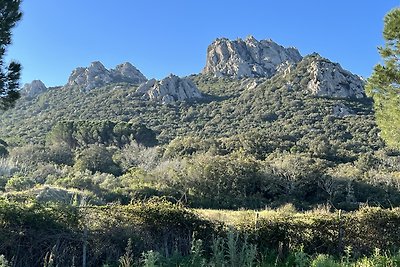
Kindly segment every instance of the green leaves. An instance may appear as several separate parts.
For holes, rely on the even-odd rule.
[[[400,38],[400,22],[399,24],[400,18],[400,9],[398,8],[394,8],[396,9],[391,10],[385,17],[384,21],[385,25],[383,33],[385,40],[389,41],[393,41],[397,43],[397,42]]]
[[[15,62],[12,62],[7,66],[4,65],[3,57],[6,51],[6,47],[11,44],[11,30],[21,18],[22,14],[19,10],[21,0],[0,0],[0,109],[4,110],[9,108],[13,106],[15,101],[19,98],[19,93],[18,91],[21,65]]]
[[[378,48],[380,54],[384,62],[384,65],[376,65],[373,73],[369,79],[366,88],[366,93],[372,96],[375,102],[374,104],[378,126],[380,127],[383,138],[390,147],[400,148],[400,8],[395,8],[386,15],[383,33],[385,40],[385,46]]]
[[[77,120],[75,121],[61,121],[56,124],[48,135],[48,141],[53,144],[62,143],[73,149],[79,147],[85,147],[92,144],[101,144],[109,146],[114,146],[121,147],[129,143],[133,140],[145,146],[153,146],[157,144],[156,133],[144,125],[139,123],[114,122],[107,120],[93,120],[89,121]]]

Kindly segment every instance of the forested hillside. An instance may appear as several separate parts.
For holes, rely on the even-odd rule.
[[[3,159],[3,189],[8,194],[42,185],[61,186],[67,189],[85,190],[102,203],[113,201],[125,202],[157,196],[165,196],[186,201],[189,206],[216,208],[250,207],[255,208],[292,202],[302,208],[310,208],[314,205],[328,203],[338,208],[353,209],[361,203],[387,206],[400,204],[398,178],[400,169],[397,152],[385,147],[375,123],[371,98],[320,96],[310,93],[307,86],[312,78],[307,69],[314,62],[330,62],[315,54],[306,57],[288,72],[275,74],[272,78],[250,78],[214,77],[209,74],[199,74],[188,77],[202,93],[202,97],[170,103],[145,100],[136,92],[137,86],[124,83],[114,83],[87,91],[75,86],[51,88],[33,97],[24,95],[13,109],[2,114],[1,134],[8,145],[9,157]],[[216,195],[214,188],[220,188]]]

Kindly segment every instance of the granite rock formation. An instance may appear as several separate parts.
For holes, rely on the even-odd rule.
[[[103,64],[99,60],[91,63],[90,67],[79,67],[74,70],[70,76],[68,82],[66,86],[77,86],[81,88],[81,90],[86,91],[109,84],[119,82],[125,82],[138,85],[148,80],[146,78],[142,73],[129,63],[124,63],[119,65],[114,69],[109,70],[105,68]]]
[[[362,98],[366,96],[364,89],[365,81],[360,77],[342,68],[339,63],[334,63],[316,54],[309,56],[312,58],[308,64],[307,71],[310,79],[307,85],[307,90],[313,95],[322,97],[341,98]]]
[[[167,77],[159,81],[152,79],[143,84],[139,86],[137,90],[137,94],[141,95],[143,99],[160,102],[164,104],[167,104],[194,98],[200,98],[202,97],[201,93],[196,86],[190,79],[186,78],[180,78],[177,76],[172,74]]]
[[[285,70],[287,67],[300,61],[302,57],[297,49],[291,47],[287,48],[279,45],[271,40],[264,40],[258,41],[252,35],[244,40],[240,39],[234,41],[224,38],[217,39],[208,47],[206,65],[202,72],[205,74],[212,74],[217,77],[228,76],[237,78],[248,77],[271,77],[277,72]]]
[[[30,83],[25,84],[21,91],[22,94],[32,98],[42,93],[47,91],[48,89],[45,85],[41,80],[34,80]]]

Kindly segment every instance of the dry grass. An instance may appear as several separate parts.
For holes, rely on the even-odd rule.
[[[267,208],[263,210],[231,210],[199,209],[195,209],[196,213],[203,218],[214,222],[218,222],[223,223],[227,225],[236,225],[240,224],[244,222],[248,222],[255,221],[259,219],[270,219],[286,217],[299,218],[309,217],[306,215],[314,214],[325,215],[329,215],[338,214],[339,211],[331,212],[329,206],[319,206],[312,210],[308,211],[297,211],[292,204],[288,204],[276,209]]]

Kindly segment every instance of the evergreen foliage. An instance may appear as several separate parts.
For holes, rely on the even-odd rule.
[[[393,147],[400,148],[400,8],[395,8],[385,16],[384,25],[383,36],[385,40],[385,46],[379,48],[379,52],[383,60],[383,65],[379,64],[375,66],[372,76],[368,80],[368,84],[366,88],[368,93],[373,96],[375,102],[374,105],[376,114],[377,122],[382,132],[382,136],[388,144]]]
[[[8,67],[4,61],[4,57],[6,53],[6,47],[11,44],[11,39],[12,35],[11,30],[22,17],[22,13],[20,12],[20,8],[21,0],[1,0],[0,3],[0,109],[3,110],[7,109],[13,106],[15,101],[18,99],[19,95],[18,88],[19,90],[19,82],[21,66],[15,62],[9,62]]]
[[[86,266],[349,266],[398,266],[400,258],[399,253],[391,249],[399,247],[400,211],[396,209],[365,208],[358,211],[341,214],[319,210],[300,214],[287,209],[260,211],[215,211],[225,215],[216,220],[205,210],[195,211],[185,208],[180,204],[173,204],[162,199],[152,199],[147,202],[136,202],[129,205],[85,206],[64,205],[51,203],[43,204],[26,199],[21,202],[0,199],[0,266],[81,266],[83,242],[87,242]],[[234,220],[220,220],[232,216]]]

